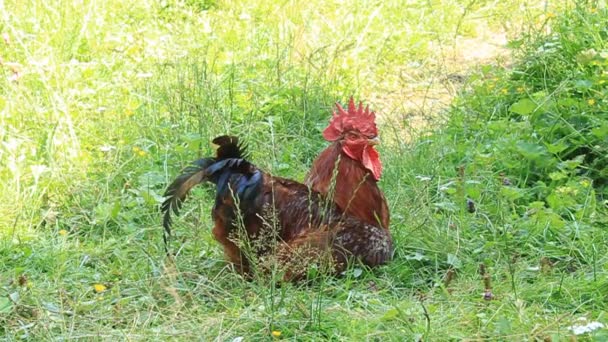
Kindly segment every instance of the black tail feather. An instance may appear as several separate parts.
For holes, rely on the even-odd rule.
[[[191,189],[205,180],[207,176],[205,171],[209,165],[213,164],[215,160],[211,158],[203,158],[193,163],[197,166],[191,166],[186,168],[181,175],[176,178],[168,187],[164,195],[165,199],[161,206],[161,211],[163,214],[163,224],[164,230],[163,239],[165,246],[165,251],[168,255],[168,245],[171,234],[171,226],[172,222],[171,211],[177,216],[178,215],[183,203]]]
[[[212,142],[219,146],[216,152],[216,158],[219,160],[232,158],[243,159],[248,159],[249,157],[246,151],[247,149],[244,144],[239,142],[239,137],[225,135],[214,138]]]
[[[205,181],[218,182],[218,172],[227,167],[231,169],[238,168],[240,172],[245,172],[249,168],[249,163],[243,161],[248,158],[245,146],[239,142],[238,137],[225,135],[214,138],[212,142],[219,146],[216,152],[216,158],[203,158],[193,162],[193,165],[186,168],[168,187],[164,195],[166,198],[160,207],[163,214],[163,225],[164,229],[163,238],[166,253],[169,254],[168,248],[169,240],[171,237],[172,213],[178,216],[183,203],[191,189],[197,185]]]

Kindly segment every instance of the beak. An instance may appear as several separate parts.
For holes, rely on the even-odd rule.
[[[368,139],[368,144],[372,146],[379,144],[380,142],[379,138],[377,136],[372,139]]]

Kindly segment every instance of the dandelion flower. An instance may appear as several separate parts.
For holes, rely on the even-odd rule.
[[[94,284],[94,286],[93,286],[96,293],[100,293],[105,291],[108,288],[105,285],[101,284]]]
[[[282,331],[272,331],[271,335],[276,338],[280,337],[282,333],[280,332]]]
[[[596,103],[595,99],[588,99],[587,101],[588,105],[592,106]]]
[[[146,155],[146,151],[145,151],[140,148],[136,146],[134,147],[133,148],[133,152],[140,156],[144,156]]]

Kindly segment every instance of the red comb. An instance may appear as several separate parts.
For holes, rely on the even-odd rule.
[[[357,131],[365,135],[372,136],[377,136],[377,128],[375,122],[375,113],[370,111],[367,105],[364,110],[362,102],[360,102],[358,108],[355,104],[352,96],[349,101],[347,112],[339,103],[336,103],[337,112],[334,111],[328,127],[324,130],[323,135],[326,140],[333,141],[340,139],[344,132],[351,131]]]

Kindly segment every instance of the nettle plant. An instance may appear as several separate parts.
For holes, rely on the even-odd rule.
[[[544,211],[556,216],[551,220],[560,221],[559,216],[567,221],[594,217],[598,198],[603,202],[608,196],[608,50],[605,43],[608,33],[608,18],[603,11],[589,6],[577,8],[554,24],[552,34],[525,38],[520,43],[522,60],[510,69],[487,67],[471,78],[471,91],[456,104],[449,126],[459,144],[454,148],[451,158],[476,168],[490,169],[505,179],[509,186],[502,194],[526,211]]]

